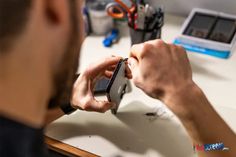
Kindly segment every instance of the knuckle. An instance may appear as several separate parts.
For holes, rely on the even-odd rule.
[[[177,45],[177,47],[176,45],[177,49],[183,52],[185,52],[185,50],[183,46]]]
[[[144,42],[146,43],[143,43],[142,48],[142,52],[141,50],[140,57],[142,58],[154,48],[152,47],[154,47],[152,43],[148,42]]]
[[[138,44],[133,44],[131,47],[131,49],[135,49],[133,48],[137,47]]]
[[[103,62],[106,63],[108,63],[111,59],[111,57],[107,57],[105,58],[104,58]]]
[[[88,104],[84,104],[83,106],[82,104],[82,109],[86,111],[89,109],[89,105]]]
[[[103,58],[103,61],[102,59],[101,64],[107,64],[112,60],[117,57],[108,56],[108,57]]]
[[[187,53],[185,49],[181,46],[179,46],[178,48],[178,52],[182,55],[180,56],[187,57]]]
[[[72,104],[78,106],[79,106],[80,103],[79,103],[78,99],[74,98],[72,100]]]
[[[104,108],[101,110],[101,113],[105,113],[107,110],[108,109]]]
[[[152,47],[153,49],[153,44],[149,42],[145,42],[144,44],[143,42],[143,51],[147,51],[151,49]]]
[[[175,53],[175,52],[179,50],[177,45],[173,44],[169,44],[169,47],[171,51]]]
[[[141,46],[140,53],[140,57],[146,56],[145,55],[147,50],[148,50],[146,46],[146,43],[142,43]]]
[[[87,77],[89,76],[91,72],[91,68],[86,68],[86,69],[82,74],[82,76]],[[89,67],[90,67],[90,66],[89,65]]]
[[[87,77],[91,75],[94,65],[95,64],[90,63],[92,64],[88,64],[90,65],[84,69],[86,70],[83,70],[80,76],[83,77],[87,78]]]
[[[75,106],[80,106],[81,105],[80,96],[77,91],[72,93],[71,103]]]
[[[85,107],[84,106],[83,104],[81,107],[80,105],[80,109],[86,111]]]
[[[165,46],[166,44],[163,40],[159,39],[157,39],[156,41],[155,39],[155,44],[157,48],[161,48]]]
[[[176,49],[178,48],[178,46],[174,44],[168,44],[171,48]]]
[[[137,44],[135,44],[131,46],[130,50],[133,51],[134,51],[137,46]]]
[[[100,106],[98,109],[98,112],[103,113],[107,112],[106,111],[106,108],[104,106]]]
[[[82,106],[82,109],[86,111],[90,109],[90,102],[89,101],[85,101]]]

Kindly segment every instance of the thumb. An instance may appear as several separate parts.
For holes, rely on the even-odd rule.
[[[137,60],[135,58],[131,57],[128,59],[128,64],[130,67],[130,71],[131,69],[133,81],[136,86],[140,88],[140,82],[139,80],[141,79],[140,76],[141,78],[139,64]]]
[[[128,59],[128,64],[130,69],[132,72],[133,75],[138,69],[138,62],[135,58],[131,57]]]

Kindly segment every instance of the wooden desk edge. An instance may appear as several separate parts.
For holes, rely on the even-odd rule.
[[[55,151],[63,155],[70,157],[99,157],[96,155],[88,152],[75,147],[69,145],[61,142],[52,138],[51,138],[47,136],[45,136],[45,142],[50,150],[51,150]]]

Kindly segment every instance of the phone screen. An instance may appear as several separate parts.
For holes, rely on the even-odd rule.
[[[195,13],[189,24],[185,30],[184,33],[186,35],[210,40],[215,41],[226,43],[231,43],[232,40],[236,32],[236,20],[232,19],[226,18],[210,15],[205,14],[201,13]]]
[[[210,36],[210,39],[216,41],[227,43],[231,43],[232,40],[236,31],[236,21],[231,19],[227,19],[219,18],[217,21],[217,22]]]
[[[98,95],[105,94],[107,90],[107,86],[108,86],[110,80],[106,78],[103,78],[99,80],[98,81],[95,86],[94,91],[93,91],[95,95]]]
[[[206,39],[208,36],[211,30],[215,23],[216,19],[216,17],[215,16],[207,15],[199,13],[196,13],[193,17],[189,24],[184,32],[185,35],[193,36],[195,37],[202,38]]]

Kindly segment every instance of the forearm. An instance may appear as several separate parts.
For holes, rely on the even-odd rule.
[[[176,114],[179,118],[186,129],[191,138],[194,146],[195,145],[213,144],[216,143],[223,142],[225,146],[229,148],[229,151],[213,151],[203,152],[205,151],[198,152],[199,156],[208,156],[212,157],[221,156],[221,157],[226,156],[228,157],[236,155],[236,135],[222,119],[216,112],[208,101],[204,94],[197,86],[193,86],[192,89],[187,90],[183,93],[177,93],[180,95],[172,101],[175,103],[172,109]]]
[[[63,116],[64,114],[64,113],[61,109],[60,107],[56,107],[58,108],[48,110],[45,120],[45,125],[47,125],[54,121],[55,120]]]

